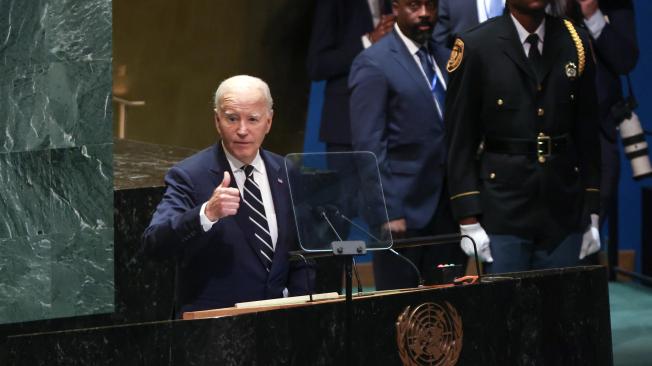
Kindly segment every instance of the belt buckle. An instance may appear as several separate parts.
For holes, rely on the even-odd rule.
[[[550,136],[544,134],[544,133],[540,133],[537,137],[537,158],[540,163],[544,163],[547,157],[551,156],[551,140]]]

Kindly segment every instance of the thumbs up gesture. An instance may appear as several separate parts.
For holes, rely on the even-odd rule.
[[[210,221],[215,221],[224,217],[234,215],[236,214],[239,207],[240,193],[238,189],[230,187],[231,177],[228,171],[225,170],[223,180],[219,186],[215,188],[215,189],[205,208],[205,214]]]

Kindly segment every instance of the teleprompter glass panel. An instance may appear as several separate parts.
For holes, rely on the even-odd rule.
[[[392,242],[391,235],[385,230],[381,230],[382,226],[387,223],[388,219],[376,157],[370,152],[337,152],[335,153],[312,153],[290,154],[285,157],[288,180],[301,248],[307,252],[332,251],[332,241],[353,240],[364,241],[368,250],[378,250],[391,248]]]

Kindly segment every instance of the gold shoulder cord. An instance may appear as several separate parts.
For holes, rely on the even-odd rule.
[[[579,67],[579,75],[581,76],[584,71],[586,61],[585,50],[582,42],[574,26],[570,20],[564,19],[563,21],[575,45],[577,51]]]

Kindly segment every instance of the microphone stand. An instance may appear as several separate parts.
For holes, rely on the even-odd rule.
[[[321,210],[320,214],[330,227],[335,234],[338,240],[331,243],[334,255],[338,255],[344,258],[345,268],[345,365],[353,365],[352,341],[353,339],[352,330],[353,316],[352,284],[353,270],[354,255],[361,255],[366,253],[366,244],[362,241],[344,241],[334,227],[326,214],[325,210]],[[359,285],[359,277],[358,282]]]

